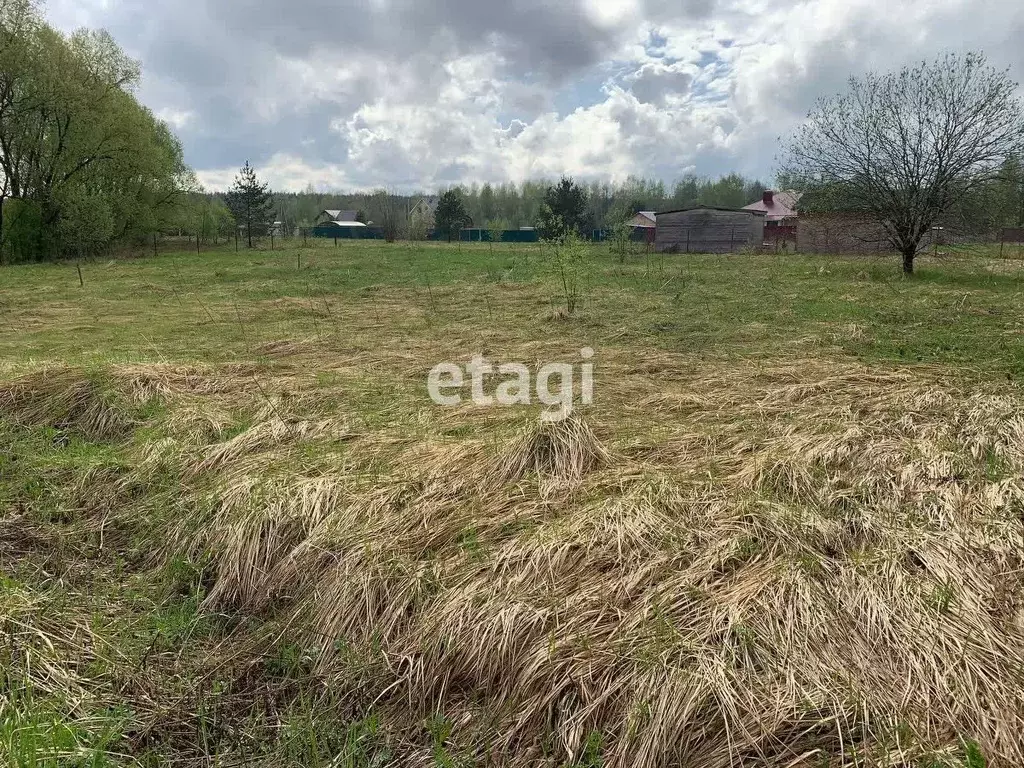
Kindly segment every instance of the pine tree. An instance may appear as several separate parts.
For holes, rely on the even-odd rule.
[[[438,231],[447,236],[449,243],[452,239],[453,235],[457,233],[471,221],[461,195],[457,189],[445,191],[440,197],[435,212],[435,226]]]
[[[587,191],[570,177],[562,177],[558,185],[548,187],[545,193],[539,216],[540,229],[544,237],[550,239],[560,239],[570,232],[581,234],[588,228],[587,213],[588,202]]]
[[[247,160],[226,196],[226,202],[238,225],[244,226],[249,249],[253,247],[253,236],[259,237],[268,233],[273,225],[274,219],[274,200],[268,184],[260,182],[250,164]]]

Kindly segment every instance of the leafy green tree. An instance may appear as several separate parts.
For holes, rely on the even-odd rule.
[[[213,234],[215,243],[220,238],[228,239],[232,237],[237,230],[237,225],[234,216],[228,208],[223,199],[218,197],[211,200],[210,205],[210,213],[212,221]]]
[[[167,222],[168,227],[190,235],[196,235],[202,243],[216,243],[220,237],[231,237],[235,229],[235,220],[222,197],[192,191],[179,205],[177,218]]]
[[[468,213],[460,189],[449,189],[440,196],[435,212],[435,228],[451,242],[452,238],[458,234],[460,230],[472,222]]]
[[[250,164],[247,160],[226,196],[226,204],[239,226],[244,228],[249,249],[253,247],[253,236],[260,237],[268,233],[273,224],[275,213],[273,197],[268,184],[260,181]]]
[[[496,202],[494,190],[490,183],[485,183],[480,189],[477,201],[477,209],[480,216],[480,220],[488,222],[500,217]]]
[[[651,204],[650,209],[657,210],[663,206],[677,209],[703,205],[733,208],[741,208],[760,199],[767,186],[762,181],[749,179],[737,174],[729,174],[718,179],[703,178],[690,174],[676,182],[671,196],[660,203]],[[790,189],[792,184],[780,182],[779,189]]]
[[[573,230],[569,228],[562,238],[554,242],[552,258],[550,264],[562,294],[565,305],[564,309],[566,316],[572,316],[582,307],[585,301],[590,278],[593,271],[590,245]]]
[[[632,232],[632,228],[627,221],[620,221],[612,227],[611,235],[609,239],[612,252],[618,256],[620,263],[624,263],[629,252],[630,242]]]
[[[101,193],[80,192],[74,195],[70,195],[62,201],[58,223],[58,231],[59,239],[67,253],[88,254],[95,253],[114,238],[115,229],[114,212]],[[81,226],[87,222],[87,226]]]
[[[46,24],[32,0],[0,0],[0,192],[30,203],[39,213],[33,258],[39,258],[66,253],[96,252],[119,239],[130,239],[154,230],[172,212],[182,192],[194,185],[194,178],[183,161],[180,146],[170,131],[133,97],[140,75],[139,65],[124,54],[107,32],[82,30],[67,37]]]
[[[588,198],[586,190],[569,177],[562,177],[558,184],[547,188],[540,211],[539,223],[542,236],[548,239],[562,239],[570,232],[581,234],[587,223]]]
[[[15,198],[9,198],[3,202],[2,240],[0,240],[0,264],[21,262],[31,260],[37,256],[38,236],[41,224],[40,207],[33,202]]]

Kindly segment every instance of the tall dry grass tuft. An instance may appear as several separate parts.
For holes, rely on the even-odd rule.
[[[241,362],[212,366],[141,363],[111,366],[108,372],[112,381],[125,398],[137,404],[143,404],[155,399],[166,401],[180,395],[207,395],[231,393],[255,389],[252,378],[263,371],[258,364]]]
[[[31,426],[48,426],[75,431],[90,439],[111,439],[125,437],[135,425],[126,404],[120,401],[110,384],[99,377],[71,367],[58,367],[37,371],[0,385],[0,413],[16,423]]]
[[[48,367],[25,374],[13,380],[0,383],[0,413],[16,423],[33,426],[48,426],[76,431],[88,439],[116,439],[128,436],[139,423],[135,411],[150,402],[165,402],[182,395],[208,395],[253,389],[251,377],[254,366],[230,365],[213,368],[159,364],[116,365],[97,372],[69,366]]]
[[[570,484],[579,483],[588,474],[611,463],[610,455],[577,410],[563,420],[554,422],[541,422],[539,426],[531,428],[501,456],[496,466],[496,475],[500,482],[515,483],[534,474],[543,480]]]
[[[168,433],[189,444],[205,445],[219,441],[233,424],[233,419],[227,408],[199,402],[187,402],[172,409],[162,424]]]
[[[282,480],[264,481],[255,477],[235,482],[221,491],[214,525],[198,537],[206,551],[213,554],[216,572],[214,584],[204,601],[207,607],[254,611],[266,605],[275,591],[282,592],[287,585],[275,574],[295,548],[305,542],[321,522],[347,499],[349,491],[344,480],[332,478],[304,479],[297,482]],[[186,523],[178,531],[177,541],[191,541],[194,555],[197,535]]]
[[[190,471],[195,475],[221,470],[248,457],[315,439],[343,439],[350,436],[345,427],[334,420],[314,422],[303,420],[286,420],[280,416],[275,415],[257,423],[231,439],[205,447],[200,457],[190,466]]]
[[[53,590],[46,592],[34,592],[6,579],[0,593],[0,677],[4,685],[4,695],[0,700],[0,708],[7,723],[18,723],[18,707],[24,704],[25,699],[50,697],[59,701],[74,702],[81,706],[96,697],[96,687],[85,672],[87,666],[108,650],[91,628],[88,619],[70,615],[65,600]]]

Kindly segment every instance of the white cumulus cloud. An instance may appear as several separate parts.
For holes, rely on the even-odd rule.
[[[172,4],[125,0],[52,0],[46,9],[52,23],[67,30],[82,25],[106,27],[144,69],[141,98],[180,135],[189,161],[209,188],[223,188],[247,159],[279,188],[426,190],[453,183],[517,181],[568,173],[589,179],[621,179],[633,174],[671,180],[686,172],[717,174],[735,171],[770,179],[781,145],[819,95],[835,92],[850,74],[897,67],[949,51],[984,49],[995,64],[1024,80],[1024,18],[1017,0],[801,0],[321,0],[180,0]]]

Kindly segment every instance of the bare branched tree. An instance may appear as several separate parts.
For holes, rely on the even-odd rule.
[[[1004,160],[1024,148],[1024,110],[1016,93],[1017,85],[1006,72],[993,69],[981,53],[969,53],[961,57],[953,54],[894,73],[850,78],[847,93],[820,99],[792,143],[783,170],[807,189],[806,203],[830,210],[863,215],[876,223],[891,246],[902,255],[904,273],[913,273],[915,255],[928,243],[924,236],[967,195],[997,176]]]
[[[373,193],[370,203],[371,216],[383,232],[386,242],[395,242],[402,234],[406,223],[407,213],[402,198],[392,191],[382,189]]]

